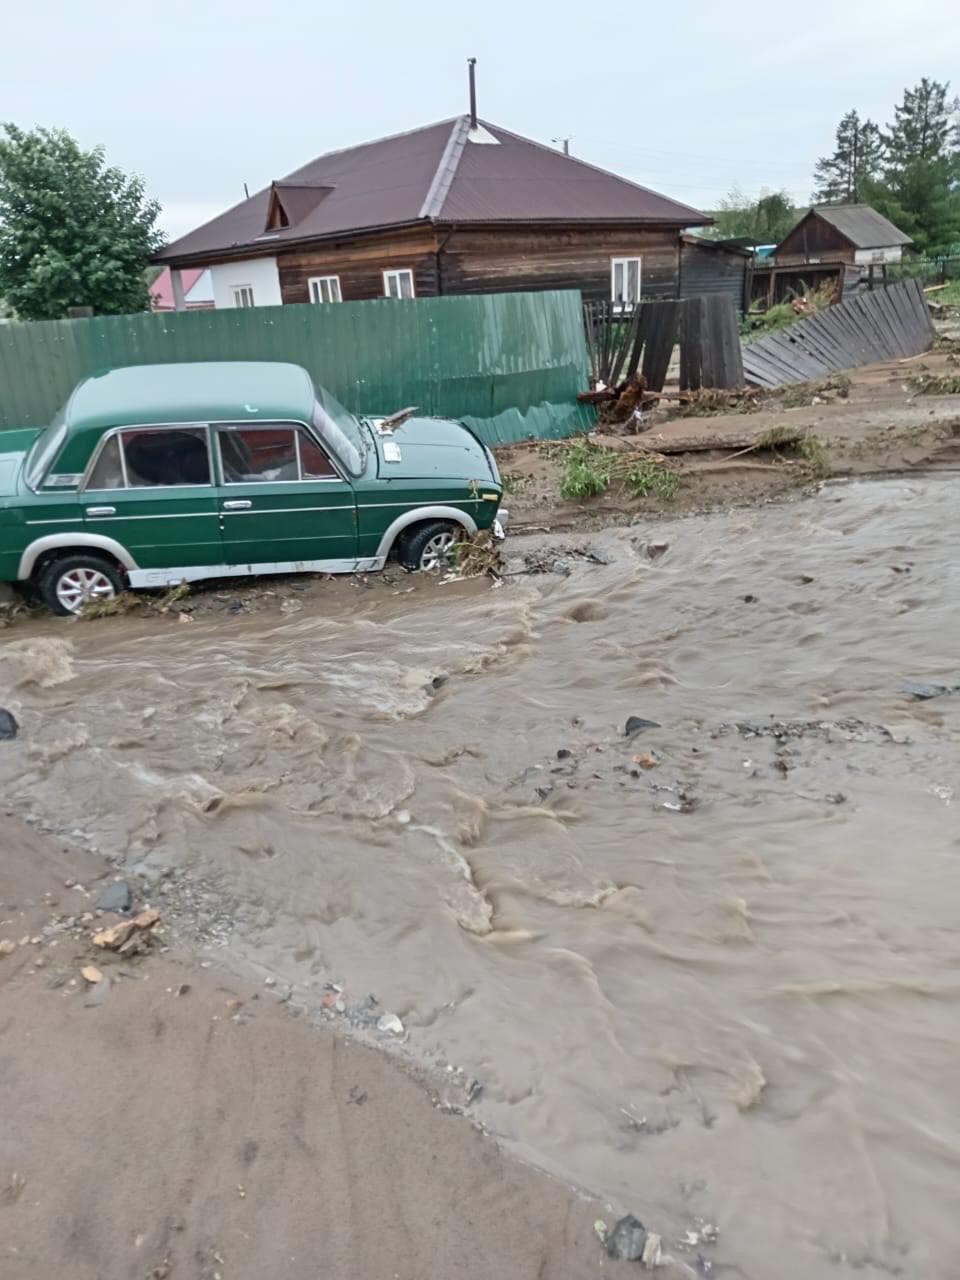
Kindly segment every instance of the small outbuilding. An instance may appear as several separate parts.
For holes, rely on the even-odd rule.
[[[775,249],[774,256],[778,266],[804,263],[841,262],[863,266],[887,264],[901,261],[905,249],[912,245],[912,239],[867,203],[812,207],[800,220]]]

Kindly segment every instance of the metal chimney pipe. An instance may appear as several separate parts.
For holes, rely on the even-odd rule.
[[[477,113],[476,86],[476,79],[475,68],[477,59],[473,57],[468,58],[469,76],[470,108],[470,125],[471,129],[476,129],[478,124]]]

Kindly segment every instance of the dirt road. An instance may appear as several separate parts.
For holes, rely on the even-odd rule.
[[[626,1265],[606,1260],[592,1227],[604,1209],[509,1157],[465,1120],[436,1106],[432,1092],[386,1058],[293,1016],[274,990],[237,982],[181,953],[154,954],[128,963],[94,954],[68,932],[0,957],[0,1274],[7,1280],[216,1280],[315,1280],[412,1280],[506,1276],[558,1280],[627,1272]],[[102,860],[39,838],[6,815],[0,861],[0,938],[38,937],[53,917],[91,905],[104,883]],[[81,965],[97,963],[104,978],[94,985],[81,978]]]

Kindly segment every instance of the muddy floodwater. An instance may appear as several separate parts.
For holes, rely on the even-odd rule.
[[[335,981],[348,1008],[373,995],[410,1033],[401,1051],[471,1082],[471,1113],[529,1159],[637,1214],[694,1267],[751,1280],[960,1275],[960,693],[916,698],[904,685],[960,686],[960,542],[957,481],[939,478],[827,487],[817,497],[760,510],[655,523],[589,535],[595,560],[567,559],[565,574],[518,574],[495,588],[485,581],[314,594],[301,612],[252,616],[31,623],[8,632],[0,647],[0,700],[16,712],[22,733],[0,750],[0,786],[7,810],[155,876],[174,865],[206,885],[196,920],[225,960],[292,987],[295,1001],[316,1010]],[[656,722],[627,739],[628,716]],[[537,543],[541,563],[563,538]]]

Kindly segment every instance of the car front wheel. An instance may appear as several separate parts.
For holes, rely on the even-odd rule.
[[[432,522],[415,528],[403,541],[399,550],[399,561],[408,571],[435,572],[449,565],[453,548],[462,535],[462,531],[448,522]]]
[[[123,590],[123,580],[116,566],[107,559],[93,555],[77,554],[55,559],[44,568],[39,577],[38,586],[41,599],[51,611],[62,616],[79,614],[88,603],[112,599]]]

